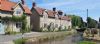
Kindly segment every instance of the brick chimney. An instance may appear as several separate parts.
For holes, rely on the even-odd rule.
[[[24,6],[25,2],[24,0],[21,0],[21,2]]]
[[[54,6],[53,11],[56,11],[56,8]]]
[[[34,1],[32,4],[33,9],[36,5],[36,3]]]

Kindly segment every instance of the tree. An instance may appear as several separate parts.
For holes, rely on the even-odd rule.
[[[100,19],[99,17],[99,21],[100,23]]]
[[[99,37],[100,35],[100,16],[99,18],[98,28],[99,30]]]
[[[100,17],[99,19],[98,27],[100,30]]]
[[[87,18],[88,28],[95,28],[97,24],[97,21],[89,17]]]
[[[74,15],[68,15],[71,17],[72,23],[72,27],[74,27],[79,26],[77,27],[82,28],[84,24],[82,17]]]

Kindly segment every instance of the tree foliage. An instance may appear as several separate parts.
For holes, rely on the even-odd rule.
[[[100,17],[99,19],[98,27],[100,30]]]
[[[73,15],[69,15],[71,16],[72,24],[73,28],[74,27],[78,26],[80,28],[84,26],[84,23],[82,17]]]
[[[96,28],[97,24],[97,21],[89,17],[87,19],[88,28]]]

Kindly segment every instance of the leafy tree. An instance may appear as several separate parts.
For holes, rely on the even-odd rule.
[[[77,27],[81,28],[85,25],[84,24],[82,17],[73,15],[68,15],[71,17],[72,23],[72,27],[74,27],[79,26]]]
[[[97,21],[89,17],[87,18],[88,28],[95,28],[97,24]]]
[[[100,17],[99,19],[98,27],[100,30]]]

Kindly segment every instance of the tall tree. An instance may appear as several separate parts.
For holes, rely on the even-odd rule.
[[[89,17],[87,18],[88,28],[95,28],[97,24],[97,21]]]
[[[98,27],[100,30],[100,17],[99,19]]]
[[[74,15],[68,15],[71,16],[72,22],[72,26],[74,27],[78,26],[79,28],[83,27],[83,23],[84,25],[82,17]]]

